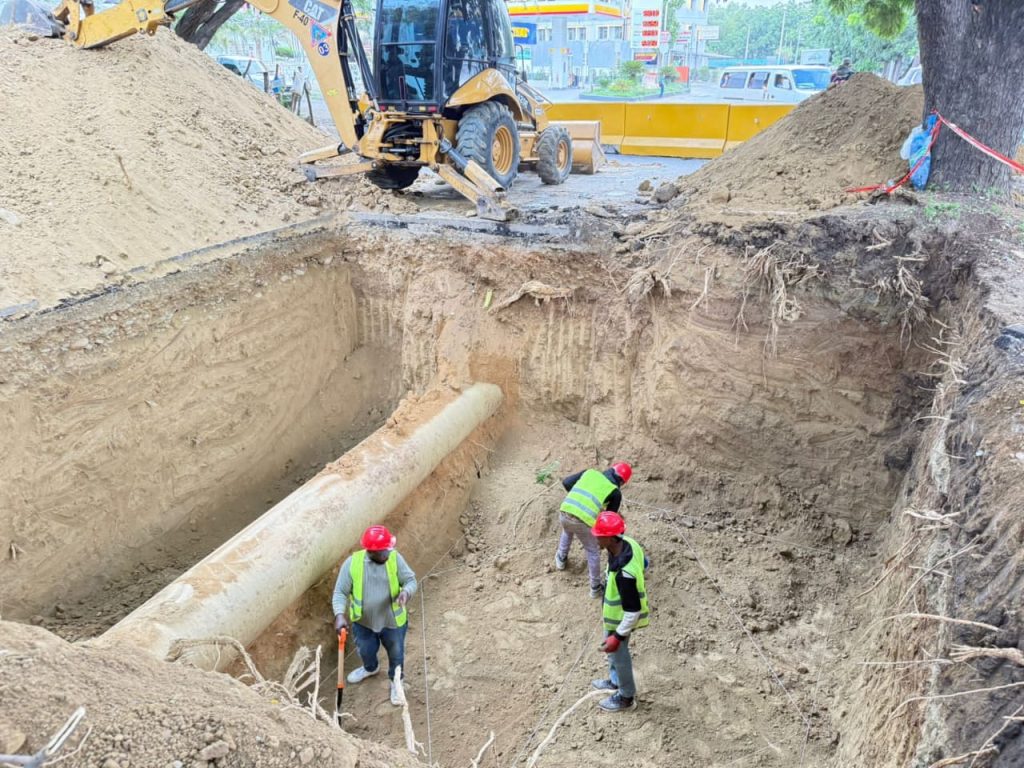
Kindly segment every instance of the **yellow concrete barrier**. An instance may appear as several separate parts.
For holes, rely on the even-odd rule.
[[[639,102],[625,104],[625,133],[620,149],[623,154],[663,156],[690,158],[713,158],[721,155],[724,149],[729,122],[730,104],[672,104]]]
[[[724,149],[728,149],[749,139],[789,113],[796,106],[791,104],[772,105],[768,104],[731,104],[730,108],[727,134]]]
[[[570,102],[550,104],[547,108],[547,114],[550,119],[560,121],[599,121],[601,125],[601,137],[602,144],[618,147],[622,142],[624,132],[625,112],[626,104],[619,102]]]

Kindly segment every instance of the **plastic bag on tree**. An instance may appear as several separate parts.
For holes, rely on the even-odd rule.
[[[0,0],[0,26],[12,26],[47,37],[59,37],[63,35],[63,28],[55,19],[47,7],[33,0]]]
[[[936,115],[929,115],[925,122],[922,130],[910,140],[910,155],[908,160],[911,170],[923,156],[924,158],[917,170],[911,175],[911,184],[917,190],[922,190],[926,187],[930,171],[930,151],[931,137],[937,121]]]

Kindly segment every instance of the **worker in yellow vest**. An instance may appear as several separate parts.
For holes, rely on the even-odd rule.
[[[378,656],[380,645],[384,646],[388,657],[391,703],[399,707],[401,703],[394,681],[396,668],[403,665],[407,620],[406,604],[417,588],[415,575],[402,556],[395,549],[396,539],[385,526],[372,526],[364,532],[361,541],[362,549],[353,553],[340,567],[331,603],[335,614],[335,630],[339,632],[350,624],[362,664],[347,676],[348,683],[356,684],[379,672]]]
[[[631,464],[620,462],[603,471],[588,469],[564,478],[561,483],[568,493],[560,506],[561,535],[555,555],[555,569],[565,571],[570,547],[574,536],[579,539],[586,553],[592,598],[599,598],[605,591],[600,565],[600,550],[591,532],[600,510],[619,511],[622,499],[620,488],[630,480],[632,473]]]
[[[634,631],[649,625],[649,610],[645,581],[646,560],[642,548],[634,539],[625,535],[625,522],[616,512],[604,511],[599,514],[592,531],[600,548],[608,553],[607,581],[603,604],[603,621],[605,637],[599,649],[608,654],[609,678],[593,680],[592,688],[613,692],[610,696],[600,701],[600,708],[609,712],[620,712],[634,708],[636,692],[629,643]]]

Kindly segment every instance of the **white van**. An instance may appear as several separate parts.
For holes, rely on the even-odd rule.
[[[824,66],[776,65],[729,67],[722,71],[718,88],[720,96],[725,100],[762,101],[781,103],[798,103],[827,89],[831,76],[830,68]]]

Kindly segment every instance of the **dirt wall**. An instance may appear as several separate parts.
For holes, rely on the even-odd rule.
[[[968,763],[1001,768],[1020,764],[1022,758],[1019,695],[1013,690],[1022,680],[1020,587],[1024,574],[1020,551],[1022,498],[1019,477],[1024,454],[1024,425],[1019,402],[1019,384],[1024,374],[1024,324],[1019,302],[1020,280],[1001,260],[990,260],[978,281],[964,281],[961,301],[946,314],[943,329],[928,342],[942,353],[928,370],[936,396],[923,420],[919,446],[891,514],[880,532],[882,563],[862,576],[864,589],[854,598],[863,615],[863,630],[855,638],[854,653],[869,663],[847,671],[851,699],[845,713],[849,724],[839,745],[840,765],[862,760],[878,766],[925,766]]]
[[[17,555],[0,561],[3,616],[26,620],[35,614],[74,620],[76,598],[102,587],[113,594],[107,622],[127,605],[144,597],[214,547],[380,424],[398,399],[397,345],[388,346],[375,330],[372,313],[357,303],[347,269],[324,270],[316,260],[326,260],[315,244],[300,251],[286,249],[165,279],[156,290],[141,289],[129,296],[111,295],[4,330],[0,425],[11,448],[0,457],[0,536]],[[321,271],[317,279],[307,278],[312,264]]]

